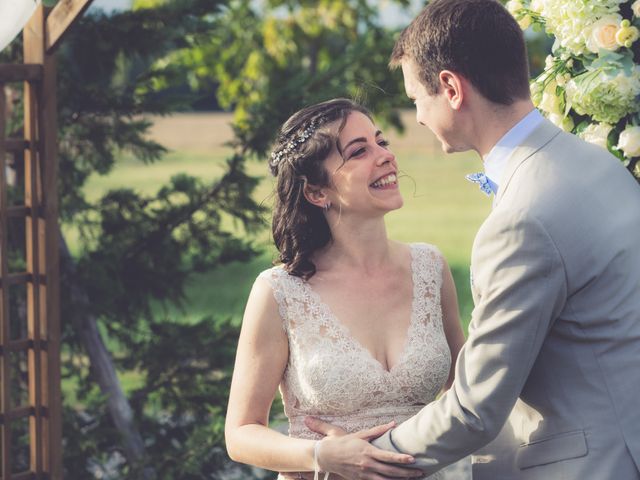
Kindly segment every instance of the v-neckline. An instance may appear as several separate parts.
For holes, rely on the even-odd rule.
[[[344,337],[354,345],[379,367],[381,371],[388,375],[393,374],[396,370],[404,361],[408,349],[413,328],[416,322],[416,317],[418,293],[419,283],[416,262],[417,264],[418,249],[415,244],[410,244],[410,268],[412,283],[412,294],[410,319],[402,349],[397,361],[394,365],[387,369],[352,333],[350,329],[334,314],[332,309],[312,287],[305,281],[300,279],[309,295],[323,311],[326,317],[330,319],[335,326],[343,333]]]

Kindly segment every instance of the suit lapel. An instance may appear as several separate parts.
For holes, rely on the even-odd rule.
[[[541,149],[563,131],[549,121],[545,119],[511,154],[507,162],[506,168],[502,178],[498,192],[494,202],[494,208],[498,204],[509,185],[516,171],[521,164]]]

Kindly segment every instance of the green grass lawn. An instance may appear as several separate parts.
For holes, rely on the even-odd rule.
[[[403,208],[387,215],[387,224],[390,237],[404,242],[428,242],[438,246],[447,259],[452,270],[458,291],[462,323],[466,329],[472,308],[469,286],[469,261],[471,246],[475,233],[490,209],[490,201],[472,184],[464,179],[464,174],[479,170],[481,161],[472,153],[445,155],[433,146],[433,140],[421,142],[415,135],[431,135],[423,130],[409,129],[409,136],[392,138],[392,147],[397,156],[401,171],[400,184],[405,203]],[[185,305],[183,309],[171,308],[166,312],[173,318],[181,317],[186,323],[206,316],[231,317],[239,324],[248,293],[257,274],[270,266],[275,251],[268,244],[268,230],[260,238],[265,245],[265,253],[247,263],[233,263],[213,271],[194,275],[189,281]],[[89,200],[95,200],[111,188],[128,187],[142,193],[154,193],[173,175],[182,172],[207,180],[213,180],[222,172],[225,156],[229,152],[223,147],[206,150],[181,146],[179,150],[172,151],[155,164],[147,165],[125,156],[109,175],[92,177],[85,188]],[[255,193],[256,200],[270,206],[273,181],[266,173],[266,164],[254,162],[249,165],[250,173],[264,177]],[[78,250],[77,234],[73,226],[66,226],[64,230],[72,252]],[[131,389],[137,384],[134,373],[125,383]]]
[[[462,317],[465,322],[471,310],[468,272],[469,256],[474,235],[490,208],[490,201],[480,193],[476,187],[464,179],[465,174],[478,169],[479,161],[474,154],[447,155],[427,148],[422,152],[415,148],[404,148],[401,143],[397,150],[398,161],[403,175],[400,180],[405,206],[387,215],[389,237],[406,242],[427,242],[437,245],[445,255],[452,269],[459,292]],[[215,179],[221,171],[226,151],[222,148],[210,152],[188,151],[172,151],[156,164],[146,165],[125,156],[110,175],[92,177],[85,188],[88,198],[93,201],[111,188],[128,187],[142,193],[151,194],[161,187],[172,175],[182,171],[209,181]],[[239,317],[249,289],[257,273],[270,265],[274,251],[267,246],[265,254],[247,264],[231,264],[216,271],[195,275],[189,284],[187,307],[182,314],[188,319],[212,314]],[[249,166],[250,173],[264,177],[255,194],[255,199],[270,206],[273,180],[265,174],[265,165],[253,161]],[[74,229],[67,226],[65,233],[73,252],[78,247]],[[262,238],[265,242],[269,235],[266,230]]]

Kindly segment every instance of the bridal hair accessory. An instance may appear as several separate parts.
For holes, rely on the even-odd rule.
[[[310,138],[320,125],[321,123],[318,118],[314,118],[306,128],[293,139],[286,143],[285,147],[276,152],[277,151],[272,152],[271,155],[270,165],[275,167],[281,162],[282,158],[288,155],[297,149],[297,147],[305,142]]]
[[[320,468],[318,462],[318,453],[320,444],[320,440],[319,440],[315,442],[314,447],[314,480],[319,480],[319,478]],[[328,480],[330,472],[325,472],[324,476],[324,480]]]

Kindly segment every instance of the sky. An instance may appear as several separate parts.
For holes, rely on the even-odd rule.
[[[390,27],[396,27],[406,25],[415,14],[417,14],[424,2],[420,0],[412,0],[412,7],[408,15],[403,12],[394,4],[388,0],[371,0],[371,3],[378,4],[381,11],[381,18],[384,24]],[[95,0],[90,8],[100,8],[107,12],[129,8],[132,4],[132,0]]]

